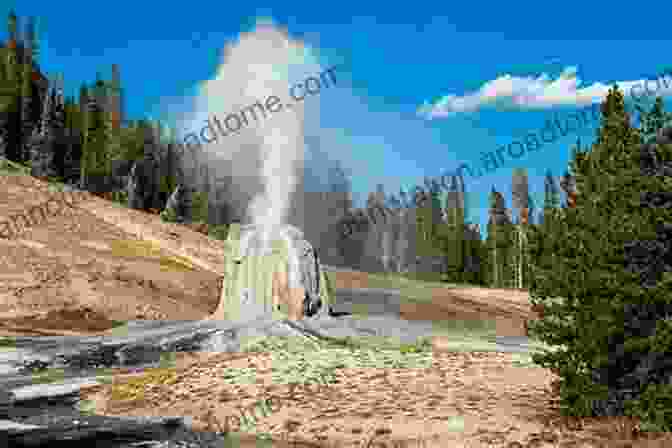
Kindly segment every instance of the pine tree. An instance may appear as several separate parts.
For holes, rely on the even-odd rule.
[[[484,266],[481,247],[482,243],[479,225],[467,222],[464,227],[465,240],[464,243],[464,273],[463,277],[464,282],[474,284],[483,284],[481,279]]]
[[[40,47],[37,28],[37,22],[35,17],[30,17],[26,25],[25,44],[28,47],[30,47],[33,61],[37,61],[39,56],[40,51]]]
[[[178,184],[182,182],[183,177],[180,171],[180,164],[176,147],[176,142],[174,138],[174,133],[171,132],[170,140],[165,145],[165,155],[162,161],[162,168],[161,185],[160,190],[168,192],[168,196],[174,191]],[[205,193],[210,193],[207,189]],[[205,186],[209,186],[208,182]]]
[[[513,170],[512,183],[512,200],[514,209],[518,210],[518,222],[516,226],[515,254],[516,258],[516,264],[515,284],[518,289],[523,289],[526,280],[525,241],[525,230],[528,225],[529,203],[529,189],[526,169],[517,168]]]
[[[557,230],[553,223],[560,218],[560,194],[557,182],[549,168],[546,173],[544,181],[544,201],[542,218],[537,226],[532,227],[528,240],[535,240],[537,241],[537,253],[544,252],[545,256],[534,258],[532,255],[533,250],[528,250],[530,269],[530,277],[534,276],[534,270],[531,265],[538,264],[545,266],[552,266],[553,260],[553,255],[550,250],[546,251],[542,250],[543,245],[541,239],[547,238]],[[531,247],[535,245],[534,241],[531,242]],[[534,279],[530,278],[530,285]]]
[[[91,191],[102,192],[104,188],[105,181],[111,172],[111,161],[107,152],[106,123],[104,111],[101,106],[102,92],[103,85],[99,75],[92,93],[84,87],[84,97],[87,101],[86,110],[86,131],[84,139],[84,146],[82,158],[82,178],[84,188],[91,189]]]
[[[560,180],[560,185],[561,189],[565,192],[567,198],[563,208],[574,208],[576,204],[576,201],[578,193],[577,192],[576,179],[574,175],[567,170]]]
[[[492,282],[492,287],[499,288],[513,287],[515,284],[513,281],[515,261],[513,254],[513,228],[511,220],[508,216],[504,198],[502,194],[496,191],[493,186],[490,198],[490,209],[489,213],[487,245],[488,245],[491,272],[489,276]]]
[[[497,205],[497,198],[495,190],[493,185],[490,197],[490,201],[489,220],[487,226],[487,241],[489,265],[490,269],[488,277],[490,281],[490,286],[496,288],[500,286],[501,282],[502,272],[500,259],[501,255],[499,254],[496,242],[498,238],[498,226],[495,218],[498,214]]]
[[[58,74],[54,87],[54,99],[52,104],[53,110],[52,120],[50,124],[56,137],[54,152],[54,163],[56,174],[60,181],[64,181],[65,172],[64,159],[65,161],[67,147],[63,140],[65,135],[66,119],[64,85],[64,80],[62,74]]]
[[[103,112],[103,127],[105,136],[106,148],[106,154],[110,161],[124,160],[123,159],[125,149],[122,146],[121,132],[117,124],[118,122],[118,118],[114,109],[107,107]],[[113,100],[114,86],[101,83],[101,89],[105,104],[108,105],[113,104]]]
[[[386,202],[386,206],[391,209],[396,210],[397,210],[402,207],[403,204],[397,196],[393,194],[391,194],[387,200]]]
[[[657,97],[655,102],[650,111],[644,111],[638,104],[636,107],[640,114],[641,129],[642,137],[645,143],[649,143],[656,139],[657,132],[672,120],[672,113],[666,112],[664,109],[664,102],[661,97]]]
[[[411,207],[411,202],[409,198],[409,194],[404,191],[403,187],[400,187],[399,197],[403,207],[407,209]]]
[[[670,329],[645,338],[625,331],[626,309],[637,304],[655,304],[670,303],[671,292],[669,279],[651,288],[645,287],[638,276],[626,269],[625,248],[634,239],[655,239],[658,222],[672,222],[672,211],[663,212],[641,207],[641,193],[645,191],[669,191],[668,181],[661,176],[642,177],[640,163],[640,133],[632,127],[624,106],[623,94],[614,86],[602,106],[602,125],[590,152],[575,151],[571,162],[572,174],[567,190],[577,191],[574,204],[563,211],[561,220],[552,220],[556,230],[548,234],[545,241],[535,240],[535,256],[540,257],[551,249],[555,262],[535,265],[535,281],[530,289],[531,303],[544,307],[544,318],[531,322],[531,334],[549,345],[565,346],[560,350],[533,355],[534,362],[559,374],[562,414],[577,416],[603,415],[617,396],[609,389],[627,379],[638,365],[632,361],[647,355],[655,343],[661,343],[657,350],[669,354]],[[634,384],[635,394],[646,385]],[[672,161],[672,153],[668,148],[665,158]]]
[[[541,260],[533,256],[531,247],[541,247],[538,240],[555,231],[553,225],[553,219],[560,219],[560,195],[557,182],[550,169],[547,169],[544,180],[544,200],[542,210],[538,213],[539,218],[537,223],[530,222],[527,228],[527,239],[528,249],[526,252],[527,260],[527,275],[526,288],[529,288],[534,279],[532,278],[535,274],[532,265],[536,263],[552,263],[552,254],[547,255],[550,258]],[[569,174],[567,173],[564,178],[568,179]],[[532,212],[533,206],[530,209]],[[530,204],[532,202],[530,197]]]
[[[20,73],[21,93],[20,101],[21,105],[19,120],[21,124],[20,135],[20,140],[22,144],[20,149],[22,162],[27,162],[31,161],[30,148],[28,144],[28,139],[31,135],[33,130],[33,123],[40,117],[34,113],[38,108],[38,103],[34,101],[32,83],[33,85],[33,68],[31,48],[25,47]]]
[[[161,201],[164,204],[177,186],[177,170],[174,146],[171,142],[172,137],[171,132],[166,132],[167,128],[166,129],[159,120],[156,125],[157,127],[157,132],[160,136],[156,145],[161,149],[158,152],[159,184],[158,189],[160,193]],[[210,182],[206,182],[206,191],[203,193],[208,193],[207,188]],[[207,223],[207,212],[204,219]]]
[[[465,269],[466,250],[465,231],[466,227],[462,197],[463,193],[458,185],[456,176],[452,176],[450,190],[446,193],[444,212],[446,218],[444,223],[440,224],[437,239],[445,258],[447,271],[443,277],[444,281],[455,283],[463,282],[466,280]]]
[[[416,226],[416,241],[417,255],[423,257],[432,256],[435,249],[433,243],[434,232],[432,218],[432,201],[422,192],[417,192],[415,198]]]
[[[416,255],[421,261],[435,259],[435,257],[443,257],[443,251],[440,234],[444,232],[441,226],[441,213],[440,202],[438,196],[439,193],[437,189],[427,190],[417,187],[415,197],[416,241],[415,243]],[[444,272],[418,272],[418,278],[423,280],[438,281],[443,276]]]
[[[65,152],[63,162],[64,171],[63,175],[65,180],[68,182],[72,180],[72,174],[71,170],[75,162],[74,146],[75,127],[74,123],[75,107],[76,107],[74,99],[70,95],[65,99],[64,110],[64,124]]]
[[[544,189],[545,193],[544,200],[544,211],[558,209],[560,206],[560,199],[559,190],[556,181],[553,176],[550,168],[546,173],[544,183]]]
[[[76,125],[79,129],[80,143],[81,147],[80,170],[80,186],[85,186],[86,181],[88,158],[88,146],[87,141],[89,121],[89,109],[88,111],[89,93],[88,88],[85,83],[81,84],[79,92],[79,104],[76,122]]]
[[[135,121],[135,122],[130,123],[128,127],[124,128],[120,131],[120,135],[121,145],[123,149],[123,154],[122,159],[130,161],[133,160],[138,160],[142,158],[143,144],[143,138],[140,131],[141,126],[140,122]]]
[[[535,217],[537,213],[537,206],[531,194],[528,194],[529,211],[528,214],[528,223],[531,225],[537,224],[535,222]]]
[[[492,285],[492,280],[491,275],[492,269],[491,264],[490,253],[487,240],[482,240],[480,237],[480,228],[479,230],[479,238],[476,245],[476,252],[479,263],[479,269],[477,277],[478,281],[477,283],[487,287]]]

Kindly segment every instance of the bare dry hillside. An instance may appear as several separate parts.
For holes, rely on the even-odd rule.
[[[0,334],[34,334],[80,332],[96,332],[110,328],[112,322],[133,319],[202,319],[213,310],[219,298],[220,280],[215,268],[205,269],[162,249],[151,237],[161,237],[167,247],[198,253],[200,264],[216,262],[217,242],[183,227],[162,223],[158,216],[126,209],[88,193],[71,194],[50,192],[46,183],[28,176],[1,176],[0,181],[0,216],[12,222],[11,217],[30,213],[38,217],[27,227],[20,218],[12,220],[21,223],[22,231],[13,231],[10,239],[0,239]],[[63,206],[59,213],[48,213],[43,220],[38,211],[31,212],[31,207],[44,205],[50,198],[75,203],[74,207]],[[58,208],[52,200],[48,210],[54,212]]]

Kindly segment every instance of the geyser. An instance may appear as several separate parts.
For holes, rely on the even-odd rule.
[[[294,226],[288,225],[278,226],[268,233],[268,228],[251,225],[232,224],[226,241],[225,272],[220,303],[211,319],[242,321],[247,321],[267,316],[297,320],[317,314],[322,316],[328,313],[332,302],[331,291],[314,249],[303,237],[302,232]]]
[[[215,177],[228,179],[227,202],[246,207],[242,215],[235,217],[250,225],[241,228],[240,257],[254,257],[270,253],[274,241],[281,241],[287,248],[287,282],[291,289],[303,288],[301,262],[306,244],[297,247],[297,241],[304,241],[302,232],[288,224],[288,212],[303,172],[305,153],[304,130],[304,102],[293,102],[288,94],[290,87],[310,75],[324,70],[301,41],[290,38],[287,32],[268,21],[258,21],[253,31],[241,34],[237,41],[226,46],[223,52],[223,59],[215,78],[203,83],[197,102],[197,114],[202,120],[214,116],[225,117],[229,113],[243,110],[257,103],[265,104],[268,97],[279,97],[283,108],[268,119],[255,121],[237,133],[226,136],[204,146],[201,154],[195,154],[194,167],[199,163],[207,163],[209,171],[215,171]],[[191,128],[203,127],[199,122],[193,122]],[[240,294],[255,294],[251,290]]]

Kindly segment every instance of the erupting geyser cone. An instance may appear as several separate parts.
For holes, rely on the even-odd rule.
[[[211,319],[252,319],[280,311],[280,305],[288,318],[296,320],[304,318],[304,301],[308,295],[310,300],[316,296],[313,285],[319,284],[320,269],[316,258],[312,261],[313,248],[304,238],[303,232],[291,225],[271,226],[258,226],[252,225],[241,226],[238,243],[232,243],[233,253],[229,254],[230,258],[229,273],[235,270],[236,274],[225,277],[220,304]],[[239,301],[240,313],[233,313],[226,309],[226,304],[237,305]],[[268,287],[270,283],[271,297],[268,296]],[[230,269],[237,261],[236,270]],[[232,234],[232,239],[238,238]],[[315,309],[321,309],[318,304]]]
[[[235,115],[245,126],[241,129],[204,146],[203,160],[219,174],[223,174],[231,180],[227,194],[233,203],[248,205],[241,219],[252,224],[240,233],[241,256],[251,253],[259,255],[269,250],[273,241],[282,240],[288,249],[288,267],[275,276],[279,291],[285,291],[285,283],[292,297],[297,299],[302,288],[299,260],[291,229],[287,226],[289,209],[304,167],[305,150],[304,133],[304,102],[292,101],[288,93],[290,87],[315,74],[324,71],[310,47],[299,40],[291,38],[288,32],[267,20],[258,21],[254,30],[240,35],[237,41],[226,46],[223,53],[224,58],[215,78],[204,83],[198,99],[199,109],[197,116],[204,119],[216,115],[226,124],[226,118]],[[273,96],[280,99],[281,107],[272,112],[263,108]],[[221,302],[216,314],[222,313]]]

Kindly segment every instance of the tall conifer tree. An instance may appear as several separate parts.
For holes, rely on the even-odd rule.
[[[465,232],[466,226],[461,187],[458,184],[456,176],[452,176],[450,190],[446,193],[444,212],[446,218],[439,228],[439,244],[443,251],[446,262],[447,271],[444,280],[450,282],[462,282],[466,280],[465,271],[465,260],[467,253],[466,249]]]
[[[670,282],[665,280],[650,288],[643,285],[638,275],[627,270],[626,247],[634,240],[655,239],[659,222],[671,222],[670,211],[642,207],[642,192],[666,191],[669,178],[642,175],[639,131],[631,126],[629,114],[625,111],[623,94],[616,88],[611,88],[602,107],[602,122],[597,139],[590,151],[574,150],[571,165],[572,173],[565,182],[566,190],[576,192],[574,203],[562,211],[562,219],[553,219],[555,231],[546,233],[547,239],[535,239],[535,256],[540,257],[552,250],[553,263],[535,264],[535,281],[530,289],[531,303],[544,307],[544,318],[531,322],[530,334],[548,344],[562,346],[561,350],[532,355],[536,363],[559,373],[561,380],[559,386],[563,414],[577,416],[605,415],[605,409],[616,409],[611,404],[617,396],[609,389],[632,379],[634,370],[647,367],[649,359],[638,366],[636,360],[646,358],[647,353],[669,354],[668,348],[672,327],[661,325],[654,336],[649,325],[636,331],[648,333],[642,337],[632,332],[627,309],[635,309],[641,305],[670,303]],[[670,409],[670,399],[659,396],[663,401],[652,406]],[[633,384],[632,392],[639,393],[647,384]],[[672,153],[668,148],[664,159],[671,161]]]

